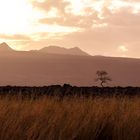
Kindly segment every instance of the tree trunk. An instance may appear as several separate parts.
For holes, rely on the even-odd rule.
[[[105,82],[101,82],[101,87],[104,87],[103,83]]]

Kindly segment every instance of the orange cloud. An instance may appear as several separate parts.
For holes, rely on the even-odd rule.
[[[59,12],[60,13],[65,13],[65,9],[70,3],[63,0],[45,0],[42,2],[37,1],[39,0],[33,0],[32,3],[33,6],[42,10],[46,11],[47,12],[51,10],[52,8],[56,8]]]
[[[17,34],[11,35],[4,34],[0,34],[0,39],[13,40],[18,41],[16,40],[23,41],[28,41],[32,39],[29,37],[29,36]]]

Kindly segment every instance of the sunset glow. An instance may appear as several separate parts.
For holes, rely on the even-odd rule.
[[[140,3],[136,0],[71,0],[8,0],[0,0],[0,16],[1,20],[0,25],[0,42],[8,42],[10,46],[18,50],[23,50],[38,49],[48,45],[56,45],[65,47],[70,48],[68,47],[78,46],[89,53],[93,55],[100,55],[104,54],[110,56],[120,56],[124,55],[130,57],[140,57],[140,55],[136,52],[140,51],[140,42],[138,37],[140,34],[140,30],[139,26],[140,22]],[[124,48],[120,47],[120,51],[118,51],[118,46],[122,46],[123,43],[129,48],[126,52]]]
[[[29,29],[29,25],[30,27],[32,23],[34,17],[32,17],[32,7],[28,4],[26,0],[11,0],[13,1],[5,0],[1,0],[0,3],[0,15],[1,19],[0,26],[0,30],[1,34],[3,33],[7,34],[11,34],[28,33]]]

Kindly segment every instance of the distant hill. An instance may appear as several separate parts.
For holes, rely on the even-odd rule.
[[[113,81],[108,86],[140,86],[140,59],[109,57],[81,55],[67,55],[51,53],[44,53],[45,48],[39,51],[15,51],[10,48],[5,42],[0,45],[0,85],[18,85],[35,86],[39,86],[57,84],[62,84],[67,83],[73,85],[81,86],[85,86],[100,85],[93,80],[96,78],[96,70],[106,70],[109,74]]]
[[[69,49],[57,46],[47,46],[49,47],[45,47],[39,50],[39,52],[49,53],[50,54],[56,54],[71,55],[75,55],[84,56],[88,56],[89,54],[83,51],[79,48],[78,47],[70,48]]]
[[[4,42],[0,44],[0,52],[7,53],[9,54],[10,51],[11,55],[13,51],[15,55],[15,52],[20,53],[29,52],[27,53],[37,52],[35,53],[39,53],[43,54],[41,53],[50,54],[54,54],[58,55],[56,54],[63,55],[74,55],[85,56],[89,56],[89,54],[83,51],[79,48],[78,47],[70,48],[69,49],[57,46],[51,46],[45,47],[39,50],[23,51],[17,51],[11,48],[7,43]]]
[[[13,49],[9,47],[7,43],[4,42],[0,44],[0,52],[6,52],[4,53],[9,52],[15,51]]]

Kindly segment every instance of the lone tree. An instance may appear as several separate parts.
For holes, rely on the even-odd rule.
[[[101,86],[104,87],[104,84],[107,84],[108,81],[112,81],[113,80],[109,77],[107,72],[103,70],[100,70],[99,72],[99,69],[96,73],[97,77],[95,80],[96,82],[99,81],[100,81]]]

